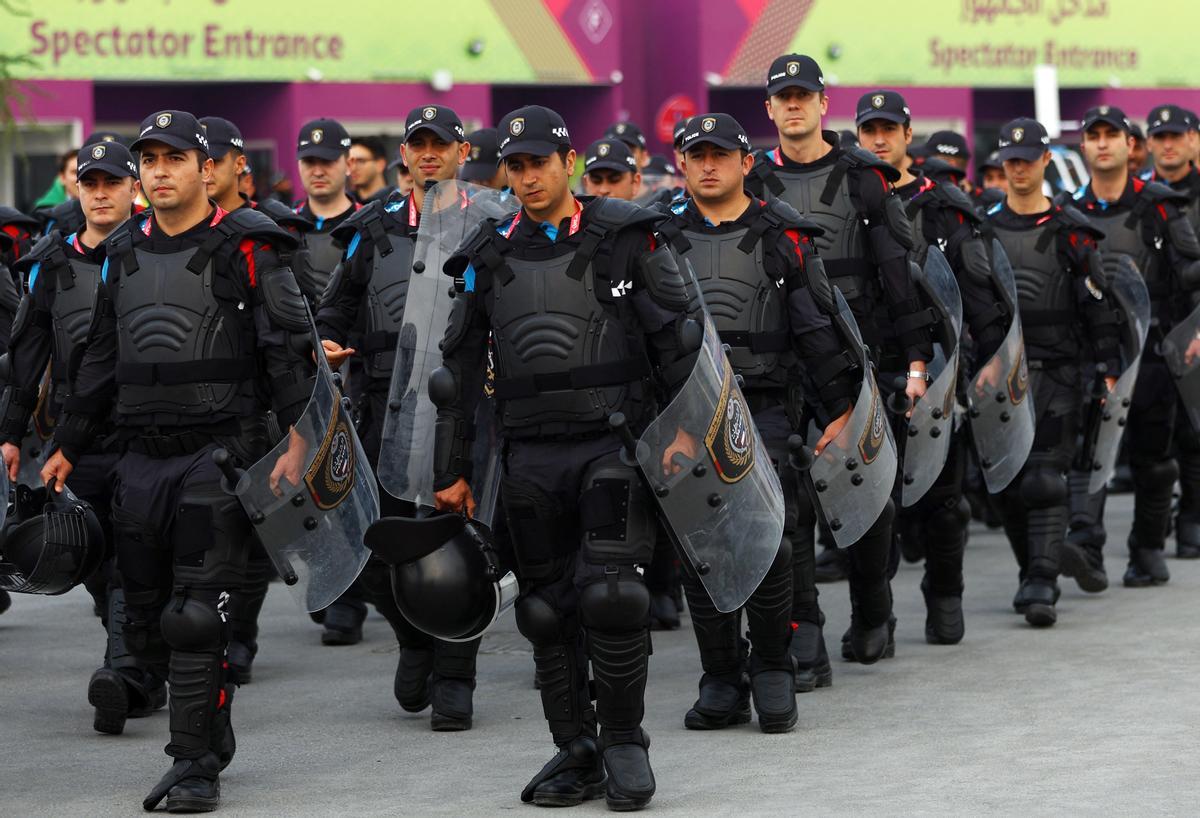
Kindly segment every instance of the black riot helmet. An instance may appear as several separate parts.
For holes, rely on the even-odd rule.
[[[516,577],[511,573],[502,571],[490,529],[481,522],[454,514],[436,514],[425,518],[389,517],[381,519],[369,528],[364,539],[366,546],[391,566],[392,591],[396,604],[408,621],[427,634],[448,641],[469,641],[479,637],[514,603],[518,593]]]
[[[14,489],[12,502],[0,533],[0,589],[13,592],[53,595],[65,593],[88,578],[101,562],[104,551],[104,535],[98,519],[89,504],[79,499],[66,488],[60,493],[46,487],[32,488],[19,483]]]

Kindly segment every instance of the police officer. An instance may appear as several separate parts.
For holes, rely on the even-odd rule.
[[[11,207],[0,206],[0,355],[8,349],[12,325],[24,287],[16,267],[17,261],[31,249],[34,237],[40,228],[38,220]]]
[[[1130,146],[1128,162],[1129,174],[1133,176],[1142,176],[1146,171],[1147,162],[1151,157],[1147,137],[1138,124],[1131,121],[1129,125],[1129,133],[1132,141]]]
[[[1128,174],[1130,135],[1127,116],[1114,106],[1099,106],[1084,114],[1081,150],[1091,174],[1090,183],[1075,193],[1074,202],[1105,235],[1099,246],[1106,253],[1123,254],[1131,258],[1145,278],[1151,301],[1151,330],[1141,362],[1124,437],[1134,484],[1134,519],[1128,542],[1130,560],[1122,582],[1128,587],[1145,587],[1162,584],[1170,579],[1163,555],[1177,466],[1171,455],[1177,400],[1173,382],[1158,348],[1161,336],[1190,311],[1200,282],[1200,244],[1185,213],[1187,197],[1158,182],[1144,182]],[[1073,521],[1072,548],[1087,557],[1085,565],[1074,559],[1063,568],[1083,584],[1092,576],[1097,583],[1103,570],[1099,555],[1106,537],[1103,524],[1104,490],[1091,496]]]
[[[273,246],[294,240],[266,217],[244,209],[228,213],[206,198],[205,179],[212,169],[202,125],[189,112],[159,111],[144,120],[136,143],[141,178],[154,212],[109,240],[88,341],[54,434],[54,449],[41,474],[59,488],[68,481],[112,411],[124,451],[113,470],[113,522],[115,547],[126,603],[125,643],[133,654],[149,662],[169,662],[171,740],[165,750],[175,763],[142,804],[151,810],[166,796],[168,811],[208,811],[219,804],[218,772],[231,760],[234,749],[230,712],[233,689],[225,665],[227,593],[241,582],[251,524],[237,501],[221,490],[221,474],[211,456],[221,446],[248,463],[265,454],[263,395],[269,395],[281,429],[289,429],[311,396],[314,368],[307,311],[292,272],[279,264]],[[303,454],[291,449],[277,463],[277,472],[298,480]]]
[[[956,168],[965,174],[967,170],[970,156],[970,152],[965,137],[953,131],[947,130],[939,130],[931,134],[924,146],[927,159],[939,159]]]
[[[622,411],[637,431],[649,419],[655,385],[668,397],[685,383],[701,339],[687,318],[687,291],[669,250],[649,232],[664,216],[612,198],[578,201],[568,189],[576,158],[565,123],[555,111],[529,105],[505,115],[498,127],[508,179],[524,208],[505,222],[486,221],[446,266],[461,290],[442,346],[446,368],[430,391],[439,411],[435,445],[437,504],[442,510],[472,510],[474,502],[467,482],[472,419],[483,381],[489,333],[495,365],[494,395],[505,444],[501,493],[523,592],[516,604],[517,628],[531,641],[544,711],[558,752],[524,789],[521,800],[543,805],[572,805],[605,794],[612,810],[644,808],[656,789],[648,758],[649,736],[641,727],[649,650],[649,598],[638,567],[650,562],[654,543],[652,501],[635,470],[619,459],[620,441],[608,426],[611,413]],[[667,452],[696,452],[697,441],[681,433]],[[591,706],[586,658],[591,659],[596,707]]]
[[[498,134],[495,128],[482,128],[467,134],[465,140],[470,146],[470,151],[466,161],[459,171],[459,178],[468,182],[501,191],[507,184],[504,168],[499,159]]]
[[[1148,144],[1154,165],[1146,180],[1165,184],[1189,199],[1184,209],[1194,231],[1200,231],[1200,173],[1191,162],[1190,134],[1196,126],[1186,110],[1174,105],[1162,105],[1152,110],[1148,116]],[[1175,525],[1178,558],[1200,558],[1200,437],[1184,414],[1176,422],[1176,457],[1179,467],[1180,499]]]
[[[647,141],[643,132],[637,124],[629,121],[622,121],[612,124],[604,133],[604,138],[621,140],[630,148],[637,162],[639,170],[645,166],[649,159],[649,152],[647,146]]]
[[[371,202],[337,228],[334,239],[346,248],[345,258],[335,272],[318,314],[318,329],[332,367],[359,351],[348,347],[347,337],[360,324],[365,326],[362,350],[366,384],[358,431],[371,466],[377,467],[390,385],[404,312],[403,296],[412,270],[417,231],[428,185],[456,178],[470,151],[459,116],[448,107],[432,105],[415,108],[407,117],[403,154],[416,183],[410,196],[393,195],[386,204]],[[438,732],[470,729],[478,642],[454,643],[433,639],[408,623],[395,605],[388,566],[373,555],[360,579],[371,599],[393,628],[401,649],[393,691],[403,709],[417,713],[432,705],[431,726]],[[387,503],[391,498],[381,489],[380,495]],[[402,511],[411,517],[412,508]]]
[[[387,160],[386,150],[382,140],[377,137],[366,136],[352,138],[347,159],[351,192],[357,201],[364,204],[374,199],[386,201],[394,189],[387,185],[385,175]]]
[[[77,181],[77,153],[82,148],[75,148],[61,154],[58,165],[58,181],[65,195],[65,200],[51,206],[35,206],[34,214],[41,223],[41,232],[44,234],[57,228],[65,236],[83,229],[84,220],[79,201]]]
[[[1002,127],[998,144],[1009,185],[1005,201],[988,210],[988,224],[1010,259],[1015,276],[1029,372],[1029,388],[1038,423],[1031,451],[1020,473],[1001,494],[1004,528],[1020,567],[1020,586],[1012,605],[1032,626],[1043,627],[1056,624],[1060,558],[1070,510],[1067,474],[1074,452],[1082,396],[1079,358],[1086,352],[1108,367],[1105,382],[1110,392],[1120,371],[1116,319],[1103,295],[1105,277],[1097,242],[1103,235],[1072,205],[1056,206],[1042,194],[1045,168],[1049,162],[1049,136],[1038,121],[1020,117]],[[1005,375],[995,372],[996,383]]]
[[[744,180],[754,162],[748,137],[733,116],[717,113],[694,117],[683,139],[684,169],[692,197],[671,206],[672,222],[661,229],[695,273],[702,296],[712,303],[712,316],[738,376],[758,430],[778,467],[785,492],[785,525],[781,546],[765,578],[745,605],[751,649],[748,658],[740,636],[740,612],[720,613],[696,576],[685,576],[685,587],[703,669],[699,698],[684,719],[688,729],[717,729],[749,721],[751,698],[763,733],[787,732],[797,723],[795,660],[789,652],[792,639],[791,539],[795,532],[798,500],[804,493],[798,474],[788,466],[787,442],[804,410],[798,399],[796,364],[802,364],[818,390],[821,417],[829,424],[815,448],[818,452],[846,425],[858,383],[848,375],[857,362],[829,318],[836,312],[833,295],[813,247],[812,236],[818,229],[780,199],[766,204],[745,193]]]
[[[890,165],[863,149],[842,150],[836,133],[820,129],[828,105],[823,76],[815,59],[792,53],[777,58],[768,70],[766,112],[778,128],[779,146],[760,153],[748,181],[752,194],[786,201],[825,231],[815,239],[831,284],[840,288],[852,309],[864,339],[882,370],[902,373],[909,402],[924,395],[927,362],[932,356],[928,316],[912,282],[908,254],[913,245],[912,227],[891,185],[899,176]],[[846,657],[870,664],[894,652],[890,575],[894,570],[891,557],[891,529],[894,510],[890,502],[865,537],[848,552],[853,618],[842,650]],[[793,618],[799,622],[821,622],[813,566],[812,511],[803,516],[793,545],[795,565]]]
[[[609,197],[633,202],[640,190],[640,175],[635,157],[626,143],[617,138],[604,138],[594,142],[585,150],[583,180],[585,193],[589,196]],[[656,540],[653,559],[644,576],[651,599],[650,630],[673,630],[679,628],[683,593],[674,548],[668,536],[660,527]]]
[[[933,159],[916,169],[906,153],[912,139],[911,112],[903,97],[894,91],[880,90],[862,95],[855,111],[860,145],[901,172],[895,190],[913,221],[915,242],[914,261],[923,266],[929,246],[941,247],[954,272],[961,293],[967,326],[975,343],[975,359],[980,362],[988,360],[1003,340],[1010,317],[992,277],[987,249],[981,234],[981,221],[970,199],[956,185],[940,183],[923,174]],[[961,597],[963,590],[962,568],[970,511],[962,491],[969,445],[961,429],[955,434],[944,469],[925,496],[915,504],[898,512],[898,527],[906,556],[925,560],[925,573],[921,586],[927,609],[925,636],[930,644],[957,644],[964,634]]]
[[[84,232],[64,236],[53,230],[18,262],[18,268],[27,275],[28,289],[17,317],[9,353],[11,374],[0,405],[0,432],[3,455],[10,479],[15,483],[20,469],[21,443],[38,403],[40,385],[50,359],[54,417],[72,392],[67,367],[88,330],[107,240],[128,224],[137,190],[137,168],[128,150],[116,142],[95,144],[81,149],[76,166],[81,204],[87,221]],[[130,654],[124,638],[125,602],[119,576],[110,570],[112,557],[111,488],[108,476],[118,456],[99,441],[81,456],[69,484],[73,492],[91,505],[105,533],[108,547],[103,564],[85,583],[101,611],[108,638],[103,666],[91,676],[87,697],[95,709],[93,728],[102,733],[120,734],[128,717],[142,717],[166,704],[165,667],[152,667]]]

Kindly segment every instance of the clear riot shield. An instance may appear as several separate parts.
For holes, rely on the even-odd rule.
[[[1146,285],[1136,266],[1128,256],[1121,254],[1105,254],[1104,261],[1110,284],[1112,296],[1123,319],[1121,327],[1121,349],[1123,369],[1099,416],[1099,426],[1093,448],[1088,493],[1095,493],[1105,486],[1115,470],[1118,453],[1139,371],[1141,358],[1150,324],[1150,299]]]
[[[1014,318],[998,350],[973,376],[967,394],[971,431],[988,491],[994,495],[1003,490],[1021,470],[1032,447],[1036,424],[1032,396],[1029,391],[1029,380],[1013,270],[1000,242],[993,240],[993,272]]]
[[[433,436],[437,410],[427,394],[429,375],[443,363],[439,344],[445,333],[453,301],[451,297],[452,281],[442,273],[443,265],[464,240],[485,218],[503,218],[515,213],[519,205],[514,196],[454,179],[439,183],[425,193],[395,361],[382,430],[382,441],[377,471],[380,484],[392,497],[433,508]]]
[[[962,301],[956,279],[942,251],[936,247],[930,247],[918,283],[941,317],[934,344],[934,357],[926,367],[931,378],[924,396],[915,403],[908,421],[902,461],[901,501],[903,506],[911,506],[923,497],[936,480],[945,465],[952,438],[962,323]]]
[[[636,446],[637,463],[659,507],[660,515],[675,540],[681,557],[688,560],[717,609],[725,613],[738,610],[758,587],[779,552],[784,522],[784,500],[778,476],[757,430],[713,323],[704,315],[704,340],[694,369],[680,392],[646,428]]]
[[[1161,346],[1163,356],[1172,375],[1193,429],[1200,430],[1200,306],[1174,326],[1163,339]]]
[[[314,393],[294,428],[265,456],[241,475],[234,492],[250,518],[257,536],[295,597],[307,611],[314,612],[326,608],[350,586],[367,562],[370,553],[363,541],[367,527],[380,516],[378,489],[349,414],[324,357],[320,354]]]
[[[859,360],[862,378],[851,416],[841,431],[814,460],[809,472],[817,503],[838,547],[846,548],[857,542],[876,521],[886,505],[894,486],[898,458],[884,406],[870,365],[868,353],[851,310],[840,290],[834,287],[839,322],[859,346],[855,351]],[[820,436],[820,430],[814,428],[810,445]]]

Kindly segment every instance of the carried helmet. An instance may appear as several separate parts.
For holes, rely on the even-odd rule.
[[[104,534],[98,519],[89,504],[79,499],[66,486],[60,494],[51,487],[32,488],[18,483],[13,492],[13,498],[0,533],[0,589],[13,592],[53,595],[65,593],[88,578],[100,564],[105,550]]]

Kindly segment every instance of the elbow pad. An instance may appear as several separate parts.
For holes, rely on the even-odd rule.
[[[689,299],[687,289],[677,261],[668,244],[664,243],[654,250],[640,256],[638,262],[644,285],[652,300],[661,307],[672,312],[683,312],[687,310]]]
[[[450,314],[445,333],[439,345],[444,357],[448,356],[457,350],[462,344],[468,333],[474,304],[474,295],[467,293],[459,293],[454,296]]]
[[[1194,259],[1187,262],[1180,271],[1179,275],[1181,283],[1184,289],[1189,291],[1193,290],[1200,289],[1200,259]]]
[[[1169,220],[1166,225],[1167,237],[1171,244],[1180,255],[1189,260],[1200,260],[1200,242],[1187,218],[1180,216]]]
[[[814,253],[805,257],[805,269],[806,283],[814,301],[822,312],[828,315],[834,315],[837,310],[833,295],[832,286],[826,273],[822,259]]]
[[[471,451],[471,429],[465,418],[453,412],[439,411],[435,422],[434,437],[434,490],[441,490],[450,486],[459,478],[470,479],[472,470]]]
[[[38,393],[36,389],[24,389],[10,385],[5,387],[0,398],[0,438],[19,441],[23,438],[31,415],[37,401]]]
[[[912,224],[905,211],[904,205],[899,197],[894,194],[885,198],[884,207],[882,212],[883,224],[889,233],[906,251],[910,251],[915,247],[914,234]]]
[[[292,333],[305,333],[311,331],[311,321],[306,300],[296,279],[291,270],[285,267],[280,267],[269,271],[259,276],[259,289],[264,307],[272,323]]]

